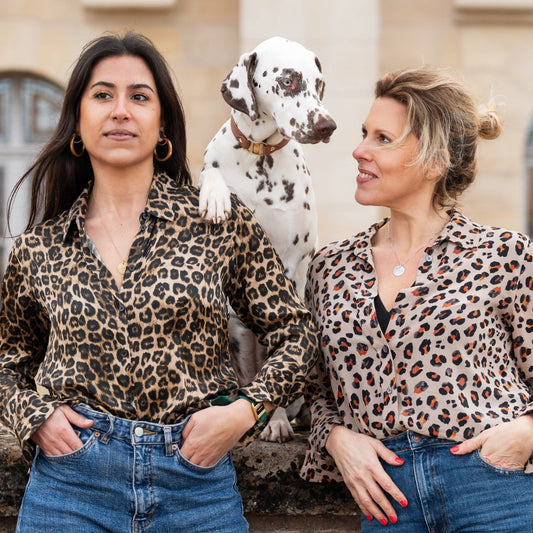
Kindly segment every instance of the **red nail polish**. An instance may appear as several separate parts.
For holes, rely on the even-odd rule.
[[[452,446],[454,447],[450,448],[450,452],[455,453],[459,451],[459,446]]]
[[[380,519],[380,521],[384,526],[388,524],[386,523],[388,523],[386,519],[382,518],[384,519]]]
[[[397,520],[397,518],[393,516],[391,516],[389,517],[391,522],[394,524],[396,524]]]
[[[404,460],[402,458],[398,457],[396,457],[395,460],[395,462],[399,464],[403,464],[404,462]]]
[[[406,500],[401,500],[400,503],[401,506],[402,504],[402,507],[407,507],[407,505],[408,505]]]
[[[372,521],[373,517],[370,515],[366,515],[366,519],[369,521]]]

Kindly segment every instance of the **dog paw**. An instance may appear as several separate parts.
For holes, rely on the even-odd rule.
[[[201,172],[199,180],[200,195],[199,196],[199,213],[204,219],[217,224],[224,222],[231,215],[231,204],[230,191],[223,178],[219,170],[215,168],[209,168]]]
[[[294,432],[292,427],[283,408],[277,408],[268,424],[260,435],[260,439],[265,441],[282,443],[294,438]]]

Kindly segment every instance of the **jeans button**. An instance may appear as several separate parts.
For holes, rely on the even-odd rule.
[[[413,441],[417,443],[421,441],[422,440],[422,436],[418,434],[414,433],[416,434],[413,434]]]
[[[139,437],[143,436],[144,432],[143,428],[141,427],[136,427],[134,431],[135,435]]]

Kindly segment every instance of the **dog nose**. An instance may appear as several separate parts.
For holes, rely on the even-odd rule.
[[[331,136],[334,131],[337,127],[335,121],[331,117],[327,117],[320,115],[315,125],[315,128],[317,132],[322,138],[326,138]]]

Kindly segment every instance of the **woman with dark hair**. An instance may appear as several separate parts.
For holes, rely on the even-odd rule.
[[[362,140],[352,154],[358,165],[356,199],[361,205],[375,205],[390,209],[390,216],[353,237],[324,247],[311,262],[306,295],[319,325],[322,353],[308,390],[312,404],[312,430],[302,475],[312,481],[343,480],[363,513],[362,532],[377,531],[392,522],[394,531],[405,533],[467,532],[529,533],[533,527],[533,477],[531,473],[533,445],[533,311],[533,244],[529,238],[519,233],[474,223],[456,209],[458,200],[477,174],[477,150],[480,139],[495,139],[501,132],[500,118],[491,107],[478,108],[463,84],[441,70],[427,67],[388,73],[376,83],[375,100],[362,126]]]
[[[3,283],[0,322],[0,420],[16,433],[26,459],[33,462],[17,525],[18,532],[80,531],[85,533],[130,531],[247,532],[230,451],[239,440],[247,442],[258,433],[275,405],[287,405],[302,392],[305,377],[316,356],[316,337],[312,319],[283,273],[282,265],[257,221],[236,197],[232,197],[232,212],[227,224],[207,224],[198,214],[198,190],[191,185],[186,157],[185,126],[182,108],[163,58],[148,39],[136,34],[99,37],[85,48],[71,74],[57,131],[21,183],[33,176],[30,223],[13,247]],[[254,381],[241,389],[230,363],[227,329],[227,301],[268,348],[269,358]]]

